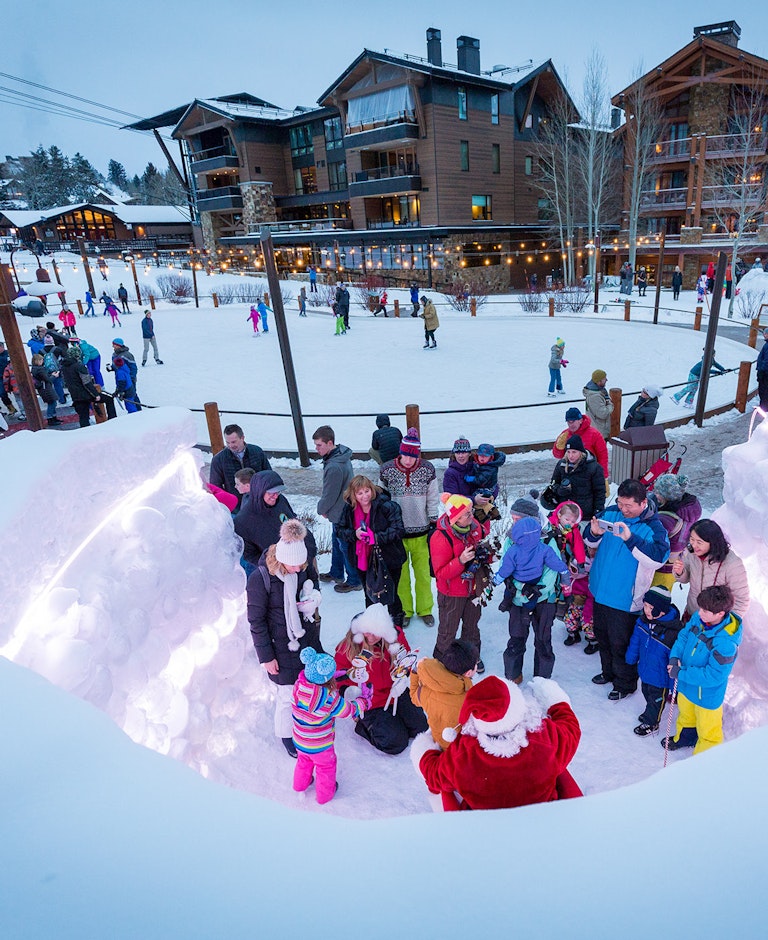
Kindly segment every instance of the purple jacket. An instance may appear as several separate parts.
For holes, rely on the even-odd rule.
[[[448,493],[461,495],[471,498],[474,490],[474,469],[472,460],[463,465],[451,459],[443,477],[443,491]]]
[[[657,517],[664,527],[667,533],[670,545],[670,555],[667,561],[657,571],[661,574],[672,574],[672,565],[677,556],[685,550],[691,528],[696,521],[701,517],[702,508],[698,499],[691,494],[685,493],[679,502],[665,504],[657,513]]]

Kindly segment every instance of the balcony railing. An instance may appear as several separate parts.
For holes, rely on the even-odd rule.
[[[239,186],[225,186],[223,187],[213,188],[205,190],[199,190],[197,193],[198,202],[226,197],[242,196],[241,190]]]
[[[390,220],[367,220],[367,229],[383,229],[402,228],[417,227],[421,224],[418,220],[414,221],[403,221],[397,222]]]
[[[270,230],[276,234],[288,232],[309,232],[328,231],[353,228],[352,220],[348,218],[331,218],[329,219],[316,219],[287,221],[274,223],[269,223]],[[260,225],[249,226],[249,235],[259,235]]]
[[[197,162],[221,156],[230,156],[237,157],[237,154],[231,146],[225,145],[220,145],[205,150],[191,151],[189,156],[193,162]]]
[[[742,201],[749,206],[754,206],[765,199],[765,185],[760,182],[747,184],[743,188],[737,185],[731,186],[703,186],[702,191],[702,207],[709,207],[715,206],[738,209]]]
[[[399,165],[372,168],[355,173],[355,182],[364,182],[406,176],[420,176],[420,171],[418,163],[414,163],[403,166]]]
[[[687,158],[690,152],[690,143],[691,137],[661,141],[656,143],[649,159],[650,163],[672,160],[681,160]]]
[[[747,134],[709,135],[706,141],[706,157],[725,157],[744,154],[745,150],[749,154],[754,156],[765,155],[768,147],[768,135]],[[691,137],[656,142],[648,163],[671,162],[677,162],[685,160],[690,156],[691,148]]]
[[[645,191],[641,193],[641,208],[646,209],[664,206],[668,207],[685,208],[687,197],[687,187],[675,188]]]
[[[377,116],[376,119],[368,123],[347,124],[346,129],[346,134],[348,135],[381,128],[397,124],[417,124],[416,116],[414,111],[401,111],[390,114]]]

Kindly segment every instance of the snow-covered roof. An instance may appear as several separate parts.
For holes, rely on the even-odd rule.
[[[38,210],[18,209],[2,209],[0,214],[9,220],[12,226],[16,228],[20,228],[37,223],[42,220],[42,213]]]
[[[93,208],[109,214],[127,224],[164,224],[187,223],[191,221],[189,209],[183,206],[149,205],[119,205],[91,203],[83,203],[54,207],[44,210],[18,210],[10,209],[0,211],[14,227],[19,228],[39,223],[83,208]]]

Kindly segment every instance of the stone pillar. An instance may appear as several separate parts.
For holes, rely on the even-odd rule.
[[[680,245],[696,245],[701,244],[702,240],[703,228],[698,226],[686,226],[681,229],[680,238]]]
[[[276,209],[272,186],[272,182],[247,181],[240,184],[243,200],[243,207],[242,224],[247,234],[256,226],[263,223],[272,223],[277,221]]]
[[[201,230],[204,248],[208,251],[211,257],[215,257],[217,245],[212,217],[212,213],[201,211],[200,216]]]
[[[768,224],[764,224],[758,226],[757,236],[758,246],[764,250],[764,246],[768,246]]]

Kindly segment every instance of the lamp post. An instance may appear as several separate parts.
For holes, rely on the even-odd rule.
[[[599,293],[600,251],[600,232],[596,231],[594,241],[594,298],[593,313],[599,313]]]
[[[125,254],[123,257],[124,261],[130,264],[130,266],[136,291],[137,303],[140,307],[142,304],[141,294],[136,270],[135,263],[135,259],[133,254]]]
[[[662,230],[659,245],[659,251],[657,264],[656,283],[653,323],[658,325],[658,319],[661,285],[665,246],[665,231]]]
[[[87,255],[85,247],[85,238],[79,235],[76,239],[87,280],[88,286],[91,296],[95,298],[95,291],[90,264]]]

